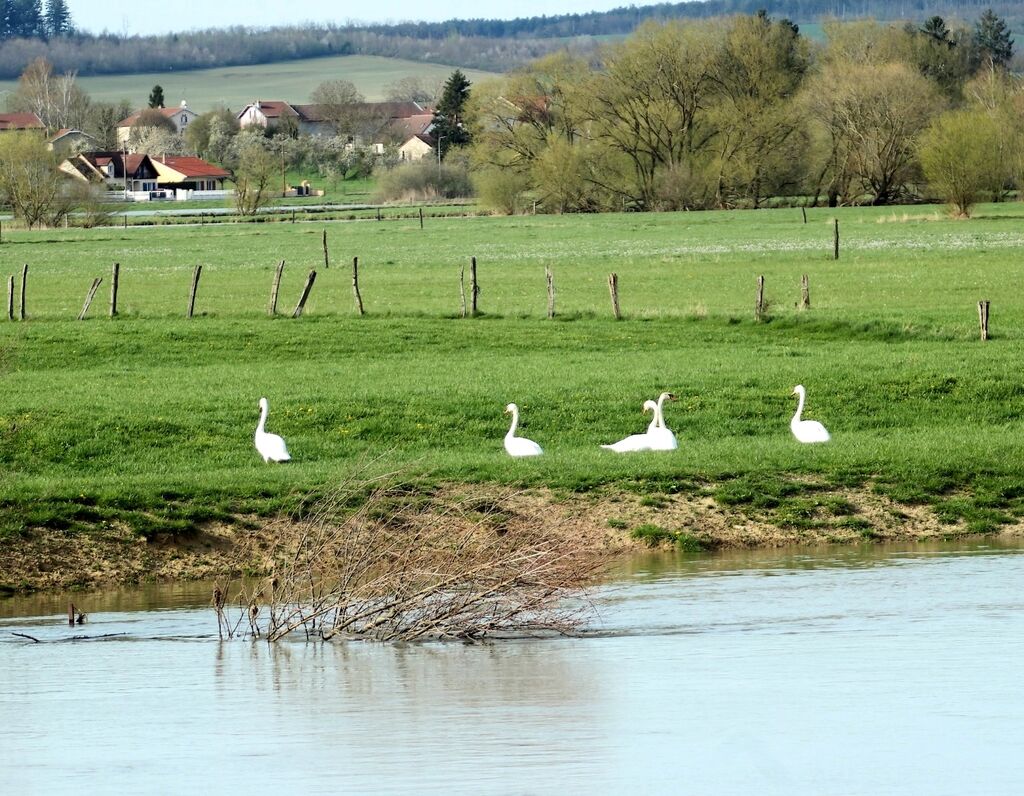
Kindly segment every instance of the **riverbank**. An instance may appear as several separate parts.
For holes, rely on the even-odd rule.
[[[900,503],[869,489],[813,488],[803,502],[799,520],[782,521],[770,510],[721,503],[708,492],[651,496],[608,486],[585,494],[560,494],[548,489],[511,490],[507,487],[446,485],[423,493],[402,495],[403,507],[415,506],[416,523],[460,516],[462,523],[478,523],[502,534],[540,528],[550,539],[571,538],[592,555],[616,556],[652,546],[687,551],[844,543],[914,541],[980,536],[961,522],[944,522],[932,506]],[[123,526],[114,525],[82,532],[37,529],[0,539],[0,593],[121,586],[149,582],[205,579],[261,573],[265,562],[249,557],[252,550],[271,550],[290,519],[245,517],[231,523],[211,522],[185,537],[160,534],[148,539]],[[1024,520],[1003,524],[994,535],[1024,538]],[[393,522],[396,514],[390,513],[379,521]]]

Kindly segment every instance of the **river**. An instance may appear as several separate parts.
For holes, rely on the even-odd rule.
[[[1018,794],[1024,789],[1024,687],[1024,546],[983,544],[738,552],[700,557],[652,555],[631,560],[594,594],[598,615],[580,637],[477,644],[267,643],[218,640],[207,584],[72,596],[90,614],[85,626],[67,628],[65,594],[0,600],[0,790],[4,793],[156,793],[787,794]]]

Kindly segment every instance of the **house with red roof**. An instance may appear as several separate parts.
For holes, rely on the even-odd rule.
[[[179,107],[173,108],[144,109],[132,114],[117,123],[117,140],[119,145],[123,146],[127,144],[133,127],[145,111],[154,110],[160,113],[170,120],[175,127],[175,131],[179,134],[183,133],[187,126],[197,118],[198,114],[188,108],[187,103],[184,99]]]
[[[300,134],[331,136],[335,134],[334,126],[323,106],[315,104],[293,104],[278,100],[257,100],[245,106],[237,115],[240,128],[258,126],[271,131],[291,129]],[[432,119],[432,115],[417,102],[369,102],[353,103],[350,108],[353,115],[367,119],[380,120],[381,137],[405,140],[412,135],[424,131],[419,129],[406,135],[392,133],[392,127],[405,125],[420,128]],[[384,144],[375,144],[381,150]]]
[[[65,159],[59,167],[64,173],[80,181],[103,185],[107,190],[122,192],[129,199],[140,201],[156,199],[191,198],[197,192],[216,192],[223,196],[225,179],[230,178],[230,173],[197,157],[187,156],[153,156],[145,154],[105,151],[82,153]]]
[[[0,131],[44,130],[45,126],[35,112],[17,112],[15,113],[4,113],[0,114]]]
[[[152,155],[150,159],[158,174],[158,182],[161,188],[192,192],[219,191],[224,190],[224,180],[232,177],[229,172],[198,157],[190,156]]]

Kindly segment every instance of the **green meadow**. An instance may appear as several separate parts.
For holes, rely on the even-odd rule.
[[[1024,400],[1024,206],[984,205],[970,221],[950,221],[935,207],[810,210],[805,224],[798,209],[696,213],[429,219],[421,230],[417,220],[221,225],[3,232],[0,278],[29,266],[25,322],[0,320],[0,535],[40,526],[82,531],[106,522],[127,522],[141,533],[187,531],[206,520],[297,509],[305,499],[355,473],[395,472],[420,486],[449,481],[532,485],[579,492],[606,484],[653,494],[704,490],[726,503],[773,508],[796,523],[808,489],[823,485],[873,488],[904,502],[932,504],[942,518],[985,532],[1024,512],[1022,404]],[[617,455],[598,447],[646,427],[640,403],[666,389],[680,396],[665,413],[681,444],[676,452]],[[286,438],[294,461],[279,466],[264,464],[251,444],[261,395],[271,402],[268,429]],[[808,388],[805,417],[824,421],[834,437],[829,445],[801,446],[788,432],[797,382]],[[522,433],[545,447],[543,458],[510,460],[501,447],[511,400],[522,407]],[[469,293],[469,257],[478,258],[480,317],[460,319],[460,269]],[[121,263],[118,318],[106,317],[111,262]],[[272,276],[279,260],[286,260],[277,317],[267,315]],[[302,318],[289,317],[311,268],[318,276]],[[991,340],[978,340],[977,300],[991,300]],[[768,316],[756,323],[753,313],[757,275],[765,276]],[[194,318],[184,318],[194,265],[203,264]],[[75,320],[95,276],[105,278],[86,321]],[[622,320],[613,320],[606,278],[618,273]],[[545,266],[554,273],[557,318],[546,318]],[[365,317],[354,310],[351,259],[357,256]],[[798,309],[802,273],[810,278],[811,309]],[[840,219],[841,258],[832,260],[832,218]],[[323,229],[328,232],[332,265],[323,268]]]
[[[308,102],[310,93],[321,82],[340,79],[352,81],[369,102],[387,99],[388,86],[404,78],[416,77],[443,83],[456,67],[376,56],[351,55],[304,59],[248,66],[224,67],[183,71],[76,77],[76,84],[94,100],[109,102],[129,101],[136,108],[145,107],[152,87],[158,84],[162,86],[168,107],[186,100],[192,109],[200,113],[219,107],[227,107],[237,111],[254,100],[280,99],[299,104]],[[496,75],[478,70],[462,69],[473,83]],[[17,80],[0,81],[0,95],[17,90]]]

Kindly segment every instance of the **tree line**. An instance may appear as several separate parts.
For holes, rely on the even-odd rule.
[[[946,183],[974,180],[971,196],[1003,197],[1021,177],[1024,94],[1020,80],[1007,71],[1014,44],[1004,20],[986,10],[971,27],[950,26],[936,15],[919,24],[884,24],[871,20],[825,23],[825,44],[810,42],[792,22],[761,13],[711,20],[647,23],[627,39],[602,49],[597,62],[565,52],[546,56],[503,78],[473,86],[466,114],[474,138],[469,153],[482,199],[493,207],[512,212],[529,202],[553,212],[759,207],[768,199],[786,195],[812,204],[889,203],[923,199],[932,191],[949,198]],[[957,202],[958,212],[968,213],[970,201]]]
[[[770,15],[807,23],[828,17],[873,16],[883,19],[903,18],[907,13],[925,13],[922,2],[898,7],[889,0],[860,0],[854,4],[837,0],[707,0],[624,7],[609,11],[503,20],[455,20],[439,23],[403,23],[387,25],[309,25],[255,29],[243,26],[151,36],[76,33],[64,0],[48,0],[44,12],[41,0],[0,0],[0,78],[16,78],[27,63],[38,57],[46,58],[59,72],[72,71],[82,75],[127,73],[247,65],[334,55],[358,54],[405,58],[503,72],[563,48],[587,56],[597,50],[596,36],[628,34],[645,22],[752,14],[762,9]],[[973,18],[988,4],[985,0],[948,0],[928,6],[930,13],[952,18]],[[1002,19],[1024,19],[1020,3],[1007,2],[991,7]]]

